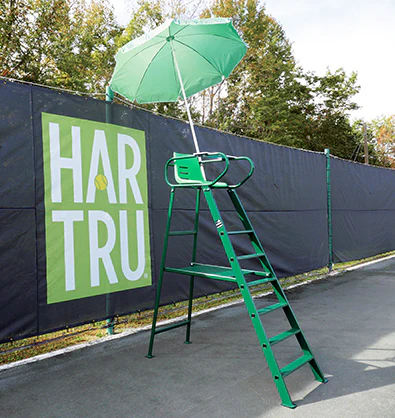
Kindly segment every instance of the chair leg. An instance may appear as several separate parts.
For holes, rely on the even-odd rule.
[[[174,203],[175,190],[173,187],[171,190],[166,229],[162,256],[159,279],[157,286],[156,298],[151,331],[151,334],[147,358],[153,358],[153,348],[154,340],[156,332],[156,326],[160,301],[163,278],[166,258],[168,245],[169,234],[171,222],[173,205]]]
[[[199,187],[196,191],[195,219],[194,224],[194,237],[192,255],[192,262],[196,261],[197,242],[198,236],[199,218],[200,204],[201,194],[201,190]],[[188,316],[187,320],[188,320],[186,332],[186,337],[185,344],[191,344],[190,338],[191,326],[192,306],[193,302],[194,280],[194,276],[191,276],[190,281],[189,297],[188,308]]]

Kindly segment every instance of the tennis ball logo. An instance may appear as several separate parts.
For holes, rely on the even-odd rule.
[[[98,174],[95,178],[95,185],[98,190],[105,190],[108,184],[108,181],[106,177],[102,174]]]

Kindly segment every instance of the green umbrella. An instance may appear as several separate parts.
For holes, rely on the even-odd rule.
[[[170,20],[148,33],[131,41],[122,47],[116,55],[116,65],[110,85],[112,90],[129,99],[138,103],[175,102],[180,98],[184,98],[196,151],[200,152],[188,104],[187,98],[194,94],[218,83],[228,76],[245,54],[246,46],[234,28],[230,19],[220,18],[208,19],[182,20],[176,19]]]

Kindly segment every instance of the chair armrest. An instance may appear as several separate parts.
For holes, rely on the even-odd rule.
[[[227,156],[223,153],[219,152],[202,152],[194,154],[173,157],[168,160],[165,165],[165,180],[167,184],[171,187],[199,187],[203,186],[210,187],[217,183],[226,173],[229,167],[229,160]],[[196,159],[196,157],[201,165],[208,163],[216,162],[221,161],[225,161],[225,166],[221,173],[212,181],[203,181],[189,182],[184,184],[178,183],[174,183],[170,182],[168,174],[168,170],[170,166],[174,166],[175,161],[190,159]],[[202,172],[204,179],[205,177],[204,170],[202,165]],[[202,157],[206,157],[208,159],[203,161]]]
[[[250,167],[249,171],[245,178],[243,180],[236,184],[232,185],[228,185],[230,189],[231,188],[237,188],[244,184],[252,175],[255,167],[253,162],[249,157],[243,156],[238,157],[234,156],[228,156],[228,159],[231,161],[242,161],[240,160],[246,161],[249,163]]]
[[[165,182],[171,187],[212,187],[223,178],[229,169],[230,161],[246,161],[249,163],[250,167],[248,174],[239,183],[227,186],[230,188],[238,188],[250,178],[254,170],[254,162],[248,157],[243,156],[239,157],[233,156],[229,156],[221,152],[201,152],[192,154],[173,157],[166,162],[165,169]],[[173,183],[169,180],[168,171],[170,166],[174,166],[175,161],[186,160],[189,159],[197,159],[202,168],[202,180],[190,181],[183,183]],[[206,180],[203,165],[211,163],[215,163],[218,162],[225,162],[225,166],[219,175],[213,180]]]

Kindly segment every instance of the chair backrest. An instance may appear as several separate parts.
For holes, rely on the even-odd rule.
[[[174,172],[175,180],[180,184],[188,184],[192,183],[197,184],[205,182],[203,175],[201,166],[198,157],[188,154],[174,153],[174,158],[181,157],[190,157],[188,158],[183,158],[174,160]]]

